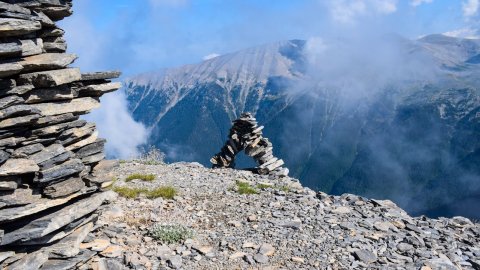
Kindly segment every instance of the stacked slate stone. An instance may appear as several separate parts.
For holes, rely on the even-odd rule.
[[[241,117],[233,121],[233,125],[229,133],[229,137],[219,153],[212,157],[210,161],[213,164],[213,168],[223,168],[227,167],[231,168],[235,168],[235,156],[243,150],[245,150],[245,154],[253,158],[256,162],[258,166],[252,170],[255,172],[264,175],[271,175],[281,177],[288,176],[289,170],[283,167],[284,161],[275,157],[273,154],[273,147],[271,142],[266,138],[262,136],[263,126],[259,126],[252,114],[247,112],[242,114]]]
[[[107,172],[115,163],[105,160],[104,148],[105,140],[98,137],[95,125],[78,118],[99,106],[99,97],[105,93],[119,89],[121,85],[108,80],[120,76],[119,72],[106,72],[81,74],[79,69],[68,67],[77,57],[66,52],[67,46],[63,37],[64,31],[56,26],[55,22],[72,14],[71,0],[0,0],[0,268],[15,269],[67,269],[93,256],[91,251],[79,249],[79,245],[94,226],[96,218],[95,210],[111,196],[111,192],[98,192],[111,183],[112,179],[107,177]]]

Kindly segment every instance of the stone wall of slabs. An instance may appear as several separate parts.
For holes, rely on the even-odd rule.
[[[257,173],[264,175],[271,175],[279,177],[283,177],[288,176],[289,170],[283,167],[284,161],[275,157],[273,154],[273,147],[271,142],[262,135],[263,126],[259,126],[256,120],[251,113],[243,113],[240,118],[233,121],[233,125],[230,130],[228,139],[225,143],[220,152],[213,157],[210,160],[213,165],[213,168],[235,168],[235,156],[240,152],[244,150],[246,154],[254,159],[258,166],[252,170]]]
[[[119,77],[120,72],[83,73],[72,65],[78,56],[68,53],[63,30],[57,27],[56,22],[72,14],[72,0],[2,0],[0,4],[0,269],[37,269],[43,266],[58,269],[68,265],[77,265],[93,256],[92,251],[80,250],[78,246],[95,225],[97,208],[113,195],[109,192],[100,192],[113,182],[107,173],[116,163],[105,159],[104,146],[105,140],[99,137],[94,123],[83,120],[79,117],[100,106],[99,97],[106,93],[119,89],[122,84],[110,80]]]

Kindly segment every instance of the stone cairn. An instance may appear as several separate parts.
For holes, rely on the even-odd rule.
[[[120,76],[119,72],[80,73],[80,69],[67,67],[78,57],[66,52],[67,46],[63,37],[64,31],[56,26],[55,22],[72,14],[72,0],[0,0],[0,269],[70,269],[93,256],[96,252],[80,249],[79,245],[95,226],[97,208],[112,197],[112,192],[99,192],[113,182],[108,172],[116,162],[105,160],[104,148],[105,140],[98,137],[95,124],[80,120],[79,116],[99,107],[99,96],[118,89],[122,85],[108,80]]]
[[[244,149],[246,154],[254,159],[258,166],[253,169],[254,172],[263,175],[271,175],[281,177],[287,176],[289,172],[288,168],[283,168],[284,160],[274,157],[272,143],[266,138],[262,137],[262,131],[265,126],[259,126],[252,114],[247,112],[242,114],[241,117],[233,121],[233,125],[229,133],[229,137],[219,153],[212,157],[210,161],[213,165],[213,168],[235,168],[235,156]]]

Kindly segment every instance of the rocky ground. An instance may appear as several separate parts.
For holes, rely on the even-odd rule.
[[[101,210],[97,227],[79,247],[100,252],[80,268],[85,269],[267,269],[422,269],[480,269],[480,224],[475,224],[466,218],[434,219],[423,217],[411,217],[391,202],[369,199],[353,195],[331,196],[304,188],[293,178],[271,179],[244,171],[225,169],[207,169],[196,163],[177,163],[165,165],[146,165],[134,162],[124,162],[113,172],[118,179],[113,186],[151,188],[168,185],[175,187],[179,194],[172,199],[151,199],[141,196],[135,199],[119,197]],[[178,243],[166,244],[156,240],[148,233],[154,224],[186,226],[193,234]],[[149,182],[138,180],[125,182],[125,178],[133,173],[156,174],[156,180]],[[249,183],[259,194],[239,194],[237,182]]]

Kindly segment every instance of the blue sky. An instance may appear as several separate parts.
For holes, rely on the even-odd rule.
[[[83,0],[74,2],[74,15],[61,23],[66,30],[70,50],[80,55],[77,64],[85,70],[112,69],[122,69],[126,76],[167,67],[199,62],[206,56],[212,54],[222,54],[257,45],[280,40],[329,36],[339,36],[365,32],[384,33],[396,33],[412,39],[425,34],[449,32],[462,29],[464,34],[472,29],[477,29],[479,0],[294,0],[127,0]]]
[[[84,71],[122,70],[122,79],[137,74],[180,65],[196,63],[209,56],[227,53],[262,44],[289,39],[305,39],[320,45],[326,40],[351,38],[366,46],[369,52],[379,45],[373,44],[380,34],[397,34],[412,40],[426,34],[450,32],[450,35],[477,36],[480,0],[254,0],[78,0],[73,2],[74,15],[59,23],[66,31],[69,52],[77,54],[80,58],[73,64]],[[134,121],[128,111],[125,94],[120,91],[102,97],[102,107],[84,118],[96,123],[102,137],[107,138],[106,150],[110,157],[128,158],[137,155],[137,146],[145,142],[149,131],[141,124]]]

